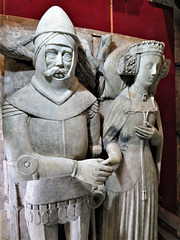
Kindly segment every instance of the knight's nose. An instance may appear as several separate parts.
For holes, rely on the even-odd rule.
[[[63,65],[63,59],[61,54],[58,54],[56,58],[56,60],[55,65],[59,67],[62,67]]]

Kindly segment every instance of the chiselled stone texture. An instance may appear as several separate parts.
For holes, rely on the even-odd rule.
[[[5,58],[5,63],[4,63],[6,71],[5,70],[4,77],[4,93],[5,97],[11,96],[10,95],[23,87],[29,83],[34,73],[34,69],[32,65],[31,64],[27,62],[23,62],[12,58],[6,57]]]
[[[99,43],[102,35],[108,34],[103,32],[93,30],[81,29],[76,28],[79,37],[81,42],[81,48],[79,54],[78,66],[76,70],[77,75],[81,83],[87,87],[90,91],[94,89],[94,82],[96,79],[97,69],[99,68],[97,58],[101,64],[109,54],[108,49],[111,53],[117,46],[118,49],[114,55],[109,59],[114,59],[128,46],[133,43],[141,41],[141,39],[134,38],[126,36],[115,34],[112,35],[112,43],[109,50],[107,47],[105,50],[105,54],[101,52],[101,51],[104,46],[99,47]],[[1,99],[5,100],[4,99],[26,85],[27,85],[31,78],[34,73],[34,69],[31,61],[24,62],[21,53],[23,53],[19,47],[19,52],[12,52],[18,55],[16,60],[13,55],[13,59],[9,57],[10,55],[6,54],[5,61],[5,73],[2,74],[3,76],[1,85],[2,93]],[[7,228],[3,227],[2,237],[6,236],[4,239],[18,240],[22,239],[25,240],[29,240],[27,232],[26,222],[24,218],[24,209],[21,202],[17,202],[17,206],[13,210],[16,217],[19,213],[20,218],[20,222],[17,223],[20,225],[20,232],[18,232],[14,225],[9,227],[9,223],[10,213],[5,209],[8,209],[8,203],[5,195],[1,205],[2,209],[3,219],[0,220],[0,225],[3,226],[5,222]],[[17,23],[10,24],[10,26],[20,26],[16,24],[19,24],[23,26],[22,33],[26,33],[25,29],[35,30],[37,22],[33,20],[28,20],[29,28],[24,25],[24,20],[13,18]],[[5,178],[3,178],[3,190],[8,196],[8,187],[6,183]],[[18,233],[19,237],[14,236],[8,237],[10,228],[14,232]],[[112,72],[114,72],[115,65],[112,71],[112,66],[109,65],[107,60],[106,69],[107,73],[110,66]],[[19,42],[19,46],[28,46],[23,43],[27,43],[25,38],[23,42]],[[103,38],[109,41],[111,40],[109,36]],[[99,145],[95,145],[94,149],[91,151],[98,150],[97,146]],[[13,43],[11,44],[14,46],[16,39],[12,39]],[[95,111],[96,113],[96,108],[92,108],[93,115]],[[3,161],[4,165],[6,169],[6,161]],[[19,185],[13,186],[18,189]],[[102,55],[106,57],[102,59]],[[8,20],[9,20],[13,17],[9,17]],[[3,156],[2,160],[6,159]],[[2,167],[0,171],[2,174]],[[108,75],[107,78],[111,78]],[[20,32],[17,31],[19,35]],[[108,41],[107,44],[108,47]]]
[[[79,40],[72,22],[64,11],[59,6],[53,6],[45,13],[39,22],[34,37],[34,46],[33,59],[28,54],[28,47],[24,47],[29,41],[20,38],[20,42],[15,38],[8,37],[9,45],[1,44],[3,49],[8,50],[2,54],[25,61],[24,55],[31,59],[36,69],[34,73],[32,66],[25,63],[19,66],[14,62],[11,72],[17,72],[18,77],[8,74],[9,66],[5,63],[6,73],[4,79],[4,92],[7,100],[3,103],[3,132],[8,165],[10,228],[11,240],[28,239],[27,228],[29,233],[29,238],[38,240],[47,239],[59,240],[58,224],[64,224],[71,221],[70,229],[66,231],[67,239],[88,239],[90,216],[90,209],[98,207],[104,199],[104,182],[114,169],[109,166],[104,166],[97,158],[101,152],[99,111],[95,112],[93,106],[97,100],[95,96],[79,83],[75,73],[78,57]],[[94,113],[90,119],[87,114],[90,108]],[[94,189],[92,185],[99,185],[100,180],[102,186],[98,186],[98,190]],[[22,68],[28,75],[23,79]],[[84,47],[85,60],[88,49]],[[93,201],[95,193],[98,200]],[[91,152],[87,158],[88,151]],[[107,177],[107,170],[110,172]],[[25,31],[20,31],[23,35]],[[104,177],[102,181],[100,176]],[[25,221],[27,225],[24,227]],[[95,70],[94,79],[96,74]]]
[[[103,134],[103,142],[110,160],[108,163],[112,164],[110,155],[112,148],[116,154],[115,144],[119,145],[121,154],[119,160],[119,167],[109,178],[106,182],[107,194],[103,204],[102,221],[99,226],[102,225],[102,235],[101,239],[105,240],[114,239],[144,239],[153,240],[157,239],[158,225],[158,182],[160,179],[160,168],[163,140],[162,127],[157,103],[154,100],[154,94],[160,79],[167,76],[169,69],[169,65],[163,57],[163,53],[165,44],[161,42],[151,40],[137,43],[129,47],[126,53],[120,57],[121,61],[119,70],[117,69],[123,77],[132,77],[130,82],[127,81],[125,86],[120,92],[117,98],[113,101],[104,117]],[[131,71],[138,62],[137,71]],[[151,153],[153,146],[155,149],[154,155]],[[135,58],[130,62],[131,54]],[[157,134],[151,134],[149,127],[152,131]],[[158,71],[156,66],[161,66]],[[113,228],[109,227],[111,225],[115,226]]]
[[[10,230],[9,221],[7,218],[7,209],[6,209],[8,205],[7,190],[8,190],[7,181],[5,180],[4,165],[4,161],[5,157],[4,152],[4,146],[2,130],[2,107],[1,109],[3,98],[4,100],[4,90],[3,92],[4,86],[3,78],[4,72],[4,56],[0,54],[0,98],[0,239],[3,240],[10,240],[10,233],[9,228]]]
[[[4,146],[2,134],[2,120],[0,120],[0,238],[1,240],[10,239],[9,234],[9,221],[7,218],[7,213],[6,208],[8,205],[8,200],[6,195],[5,194],[5,189],[7,189],[7,182],[3,179],[5,179],[4,169],[3,168],[4,150]],[[0,119],[2,119],[2,113],[0,108]]]

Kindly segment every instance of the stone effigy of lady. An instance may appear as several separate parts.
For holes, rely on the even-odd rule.
[[[106,240],[112,239],[121,240],[140,240],[144,239],[153,240],[157,239],[158,225],[157,226],[158,212],[158,186],[160,179],[161,158],[163,143],[163,133],[159,109],[153,95],[161,78],[166,76],[169,70],[169,64],[164,58],[163,54],[165,45],[161,42],[153,41],[145,41],[135,44],[129,47],[125,55],[121,56],[119,61],[117,70],[126,85],[117,98],[111,104],[104,120],[103,135],[103,142],[109,157],[104,163],[114,165],[115,170],[106,183],[107,195],[103,204],[103,210],[101,239]],[[118,153],[120,159],[112,157]],[[116,148],[118,143],[120,149]]]
[[[85,88],[80,84],[75,76],[75,70],[78,56],[77,51],[79,41],[72,23],[70,19],[62,9],[58,7],[51,7],[44,15],[39,22],[34,39],[35,47],[34,59],[35,73],[29,84],[6,99],[3,106],[3,127],[8,167],[10,190],[10,206],[13,211],[14,208],[15,220],[12,225],[16,232],[12,237],[12,239],[20,240],[19,232],[18,211],[18,198],[21,194],[20,187],[22,183],[25,183],[25,195],[24,202],[27,226],[31,240],[53,239],[54,240],[58,239],[58,223],[65,224],[66,234],[66,239],[88,239],[90,212],[90,208],[95,206],[93,202],[93,194],[97,191],[100,203],[103,199],[103,184],[112,172],[113,168],[102,163],[104,159],[96,158],[101,152],[100,135],[100,125],[97,99]],[[86,159],[88,150],[91,152],[90,159]]]

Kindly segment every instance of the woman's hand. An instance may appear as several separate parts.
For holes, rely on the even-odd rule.
[[[105,165],[113,166],[114,170],[115,170],[119,167],[121,159],[122,159],[122,156],[121,151],[119,145],[116,141],[112,141],[107,144],[106,150],[108,155],[108,159],[104,160],[103,163]]]
[[[151,140],[152,145],[156,145],[159,144],[160,140],[161,140],[161,136],[159,132],[153,125],[148,122],[147,121],[146,126],[139,126],[134,128],[135,130],[136,135],[140,138],[142,139],[146,139]]]

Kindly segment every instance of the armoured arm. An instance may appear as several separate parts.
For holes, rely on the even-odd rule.
[[[3,132],[4,136],[6,153],[9,165],[11,167],[13,176],[22,179],[30,180],[34,174],[35,178],[40,177],[53,177],[60,176],[71,175],[74,167],[74,161],[70,159],[64,158],[58,158],[40,155],[36,153],[33,149],[28,131],[28,115],[25,113],[15,108],[11,105],[5,102],[3,109]]]
[[[65,158],[61,157],[45,156],[39,154],[34,151],[29,134],[28,129],[28,115],[25,113],[15,108],[11,105],[5,102],[3,110],[3,127],[5,143],[7,158],[14,178],[21,180],[30,180],[33,178],[37,179],[54,177],[69,176],[76,177],[93,185],[101,183],[102,184],[112,172],[112,168],[108,166],[104,166],[102,163],[103,159],[88,159],[77,162],[72,159]]]
[[[97,100],[87,111],[87,115],[89,127],[89,145],[92,157],[96,157],[100,155],[102,151],[101,141],[100,134],[100,121],[99,108]]]

